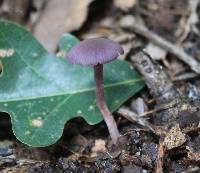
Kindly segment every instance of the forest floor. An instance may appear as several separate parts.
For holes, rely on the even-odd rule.
[[[13,134],[10,119],[8,115],[1,113],[0,130],[0,173],[65,173],[97,173],[171,173],[196,173],[200,172],[200,83],[199,77],[200,71],[200,0],[109,0],[48,0],[24,0],[20,1],[0,0],[0,18],[16,21],[29,29],[50,53],[56,53],[58,39],[63,33],[70,32],[82,39],[94,37],[107,37],[118,42],[123,46],[125,53],[121,58],[131,63],[145,79],[146,87],[136,95],[130,99],[114,113],[121,135],[121,145],[116,149],[111,148],[111,141],[104,122],[94,126],[90,126],[81,118],[74,119],[67,123],[62,138],[54,145],[43,148],[33,148],[20,143]]]

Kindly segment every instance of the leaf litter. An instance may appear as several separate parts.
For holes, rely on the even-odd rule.
[[[151,69],[145,68],[147,73],[142,68],[138,70],[145,78],[148,89],[143,90],[139,95],[148,107],[144,109],[144,114],[139,118],[144,119],[150,124],[154,131],[150,131],[139,123],[138,118],[138,114],[131,107],[131,102],[135,97],[122,106],[134,113],[137,119],[134,121],[130,121],[120,116],[118,119],[118,124],[126,139],[115,158],[111,158],[107,153],[103,146],[101,154],[95,154],[96,158],[90,158],[90,154],[95,144],[94,136],[106,142],[108,140],[103,132],[105,132],[105,127],[103,123],[99,124],[98,128],[89,126],[83,122],[78,120],[70,123],[75,123],[70,135],[67,132],[66,135],[71,137],[81,134],[87,142],[85,153],[80,152],[78,157],[73,160],[70,156],[74,154],[66,148],[66,141],[70,141],[70,137],[66,140],[64,137],[48,153],[54,152],[53,156],[57,155],[56,162],[62,167],[58,167],[48,161],[47,162],[27,161],[23,162],[19,157],[11,161],[10,158],[4,157],[3,162],[12,165],[18,165],[14,169],[21,170],[44,170],[49,173],[51,168],[55,171],[89,172],[136,172],[196,172],[200,171],[199,164],[199,98],[198,94],[188,99],[187,95],[193,91],[188,85],[190,82],[199,92],[199,81],[198,77],[199,69],[199,46],[198,42],[199,38],[199,1],[193,1],[151,0],[149,4],[145,1],[135,1],[133,6],[126,4],[122,1],[116,6],[116,0],[110,8],[102,8],[101,12],[107,11],[107,14],[100,18],[100,22],[92,21],[88,21],[75,33],[81,38],[101,36],[106,36],[120,40],[122,36],[128,38],[127,35],[134,36],[130,39],[122,39],[121,44],[125,46],[128,45],[126,54],[123,59],[130,60],[137,51],[148,47],[149,44],[161,48],[163,52],[156,53],[155,47],[150,47],[149,54],[154,60],[152,64],[158,64],[158,69],[151,65]],[[134,25],[132,18],[137,19],[138,23],[150,31],[150,37],[147,36]],[[151,37],[153,32],[161,41],[160,42]],[[89,20],[92,10],[90,5],[88,16]],[[131,24],[124,26],[124,23],[119,22],[126,21]],[[22,165],[26,164],[25,168],[14,161],[16,160]],[[77,123],[83,128],[76,127]],[[2,167],[7,170],[13,168]],[[172,46],[170,51],[168,43]],[[57,151],[59,146],[61,151]],[[62,157],[61,153],[66,153]]]

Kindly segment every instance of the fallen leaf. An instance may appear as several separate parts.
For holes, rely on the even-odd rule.
[[[32,35],[20,26],[7,21],[2,21],[0,24],[0,46],[8,51],[11,47],[14,51],[11,57],[6,57],[1,60],[4,67],[3,72],[0,78],[0,111],[10,113],[14,133],[19,140],[32,146],[46,146],[56,142],[62,134],[65,123],[70,119],[77,117],[82,117],[90,124],[96,124],[103,120],[103,118],[96,104],[95,93],[94,71],[92,67],[84,67],[70,64],[65,58],[58,58],[48,53]],[[128,62],[118,60],[104,65],[104,84],[106,99],[108,106],[112,112],[115,110],[124,102],[144,86],[143,80],[140,75],[136,72]],[[67,43],[72,46],[77,41],[71,41]],[[68,49],[69,46],[61,46],[61,48]],[[61,41],[60,44],[67,42]],[[66,40],[71,40],[71,38]]]
[[[105,152],[106,150],[106,144],[105,140],[101,139],[97,139],[96,141],[95,139],[95,144],[93,148],[92,149],[91,157],[96,157],[98,154],[98,152]]]
[[[87,16],[88,10],[88,8],[89,4],[94,0],[56,0],[58,1],[52,0],[48,0],[48,2],[38,23],[35,27],[34,32],[34,34],[42,44],[48,51],[52,53],[56,50],[57,46],[56,46],[60,36],[61,35],[67,32],[70,32],[79,29],[85,21]]]
[[[186,142],[186,135],[183,133],[182,132],[178,124],[176,124],[176,125],[172,127],[166,135],[165,140],[164,138],[163,144],[167,149],[168,150],[181,146],[182,144]]]

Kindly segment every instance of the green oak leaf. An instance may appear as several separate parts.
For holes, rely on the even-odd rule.
[[[65,123],[69,120],[76,117],[82,117],[90,124],[96,124],[102,121],[102,116],[96,105],[95,94],[95,85],[93,77],[93,68],[89,67],[85,68],[68,63],[65,58],[59,58],[48,53],[34,37],[27,31],[23,28],[13,23],[6,21],[0,21],[0,55],[3,66],[3,72],[0,77],[0,111],[8,113],[11,117],[13,131],[16,137],[23,143],[36,147],[47,146],[56,142],[61,137]],[[123,61],[118,60],[105,65],[104,77],[106,98],[109,107],[113,112],[125,101],[141,89],[144,85],[142,78],[133,69],[129,63]],[[70,46],[78,42],[69,35],[65,35],[61,38],[60,47],[64,50],[69,50]],[[63,46],[63,43],[70,44],[67,46]]]
[[[63,34],[61,38],[60,39],[58,45],[59,43],[59,49],[62,51],[68,52],[72,47],[78,43],[79,43],[79,39],[72,35],[68,33],[67,34]]]

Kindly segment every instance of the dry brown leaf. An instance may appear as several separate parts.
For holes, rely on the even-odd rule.
[[[100,139],[96,140],[95,139],[95,144],[93,148],[92,149],[91,157],[96,157],[98,152],[105,152],[106,150],[106,142],[104,140]]]
[[[121,9],[122,10],[127,11],[131,8],[136,4],[137,0],[115,0],[114,3],[114,4],[116,7]]]
[[[167,133],[165,138],[163,144],[166,148],[168,150],[181,146],[182,144],[186,142],[186,135],[183,133],[182,132],[178,124],[175,125],[175,126],[171,128],[169,132]]]
[[[190,160],[193,160],[200,161],[200,151],[193,151],[193,149],[191,147],[187,146],[186,145],[187,152],[188,150],[187,155]]]
[[[87,16],[88,10],[88,8],[89,4],[94,0],[56,0],[58,1],[53,0],[49,0],[45,8],[40,20],[36,26],[34,30],[34,34],[43,45],[46,49],[52,53],[56,50],[59,37],[64,33],[73,31],[79,29],[85,21]]]

